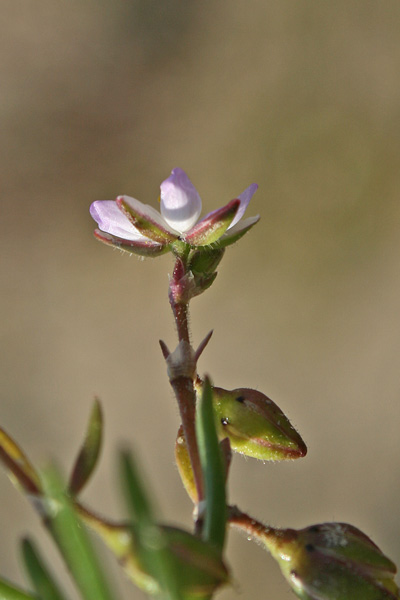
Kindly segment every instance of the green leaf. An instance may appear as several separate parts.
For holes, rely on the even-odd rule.
[[[51,533],[56,542],[59,549],[84,600],[113,600],[104,576],[104,571],[98,561],[89,539],[88,535],[71,502],[64,492],[58,473],[53,468],[46,471],[43,476],[45,495],[44,501],[46,513],[46,519]]]
[[[101,407],[99,401],[96,399],[93,406],[88,425],[84,442],[76,460],[71,476],[69,486],[69,490],[72,495],[77,495],[87,483],[95,468],[99,457],[102,441],[103,420]]]
[[[36,596],[29,594],[18,588],[9,582],[0,577],[0,600],[39,600]]]
[[[204,476],[205,488],[205,517],[203,534],[204,539],[214,544],[222,551],[225,538],[227,513],[226,508],[225,478],[226,472],[223,462],[216,429],[213,407],[213,394],[209,379],[205,377],[202,395],[197,404],[196,425],[196,430],[201,463]]]
[[[34,588],[42,600],[65,600],[65,596],[63,595],[54,581],[51,574],[33,543],[28,539],[24,539],[22,542],[22,554],[26,569]]]
[[[132,529],[137,541],[137,550],[144,564],[159,584],[162,591],[162,597],[169,600],[183,600],[179,588],[179,583],[176,578],[168,548],[168,542],[162,528],[158,527],[154,521],[152,508],[135,464],[131,455],[126,451],[121,453],[121,476],[127,504],[132,521]]]

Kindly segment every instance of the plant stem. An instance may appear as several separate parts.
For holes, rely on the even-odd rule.
[[[230,506],[228,512],[228,523],[233,526],[239,529],[256,540],[264,542],[268,548],[268,542],[276,539],[277,530],[271,527],[265,525],[243,512],[236,506]]]
[[[183,430],[190,459],[197,491],[198,500],[199,502],[204,499],[203,480],[199,455],[195,427],[195,404],[196,400],[195,393],[193,386],[193,381],[187,377],[180,377],[170,382],[175,394],[179,407]]]
[[[204,485],[195,428],[196,394],[192,380],[196,377],[195,362],[191,354],[193,351],[190,345],[189,317],[189,296],[186,289],[189,281],[185,256],[178,256],[176,261],[172,278],[170,283],[169,298],[177,330],[179,343],[181,344],[182,352],[180,359],[182,366],[182,374],[169,379],[178,403],[184,434],[196,485],[198,501],[202,501],[204,497]]]

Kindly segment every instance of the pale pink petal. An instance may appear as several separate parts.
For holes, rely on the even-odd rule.
[[[245,212],[252,197],[258,188],[258,184],[252,183],[238,198],[240,201],[240,205],[238,210],[233,220],[228,229],[229,230],[234,227],[243,216]]]
[[[196,189],[184,171],[179,168],[175,168],[167,179],[160,184],[161,196],[161,214],[170,226],[174,229],[182,233],[187,231],[196,223],[201,211],[202,204],[201,199]]]
[[[139,241],[145,239],[143,235],[136,230],[130,222],[128,218],[123,214],[114,201],[94,201],[90,207],[90,213],[92,217],[97,223],[100,230],[123,239],[133,241]]]

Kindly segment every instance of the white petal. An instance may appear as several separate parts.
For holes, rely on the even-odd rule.
[[[202,205],[200,197],[196,189],[184,171],[179,168],[174,168],[170,177],[163,181],[160,187],[161,193],[161,214],[170,226],[174,229],[182,233],[187,231],[196,223],[201,212]]]

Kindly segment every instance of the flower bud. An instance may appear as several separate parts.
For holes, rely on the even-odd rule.
[[[194,535],[184,530],[168,526],[155,526],[154,535],[154,540],[164,545],[169,555],[169,567],[175,574],[182,597],[187,598],[208,598],[215,590],[229,581],[229,575],[226,567],[222,561],[216,548]],[[151,565],[147,565],[135,534],[135,529],[122,524],[112,523],[95,515],[80,505],[76,506],[83,521],[100,536],[122,565],[129,578],[140,588],[149,594],[158,596],[160,592],[159,583],[152,573]]]
[[[296,594],[304,600],[395,600],[400,598],[400,592],[394,580],[396,567],[365,534],[353,526],[345,523],[324,523],[296,531],[292,529],[282,530],[266,529],[265,536],[260,537],[279,564],[283,574]]]
[[[302,439],[281,410],[274,402],[262,393],[252,389],[240,388],[230,391],[217,387],[213,387],[213,403],[217,424],[219,438],[229,437],[232,450],[248,456],[263,460],[281,460],[299,458],[306,455],[307,449]]]
[[[222,248],[204,247],[198,247],[191,255],[189,262],[189,269],[195,274],[209,274],[214,273],[222,258],[226,250]]]

